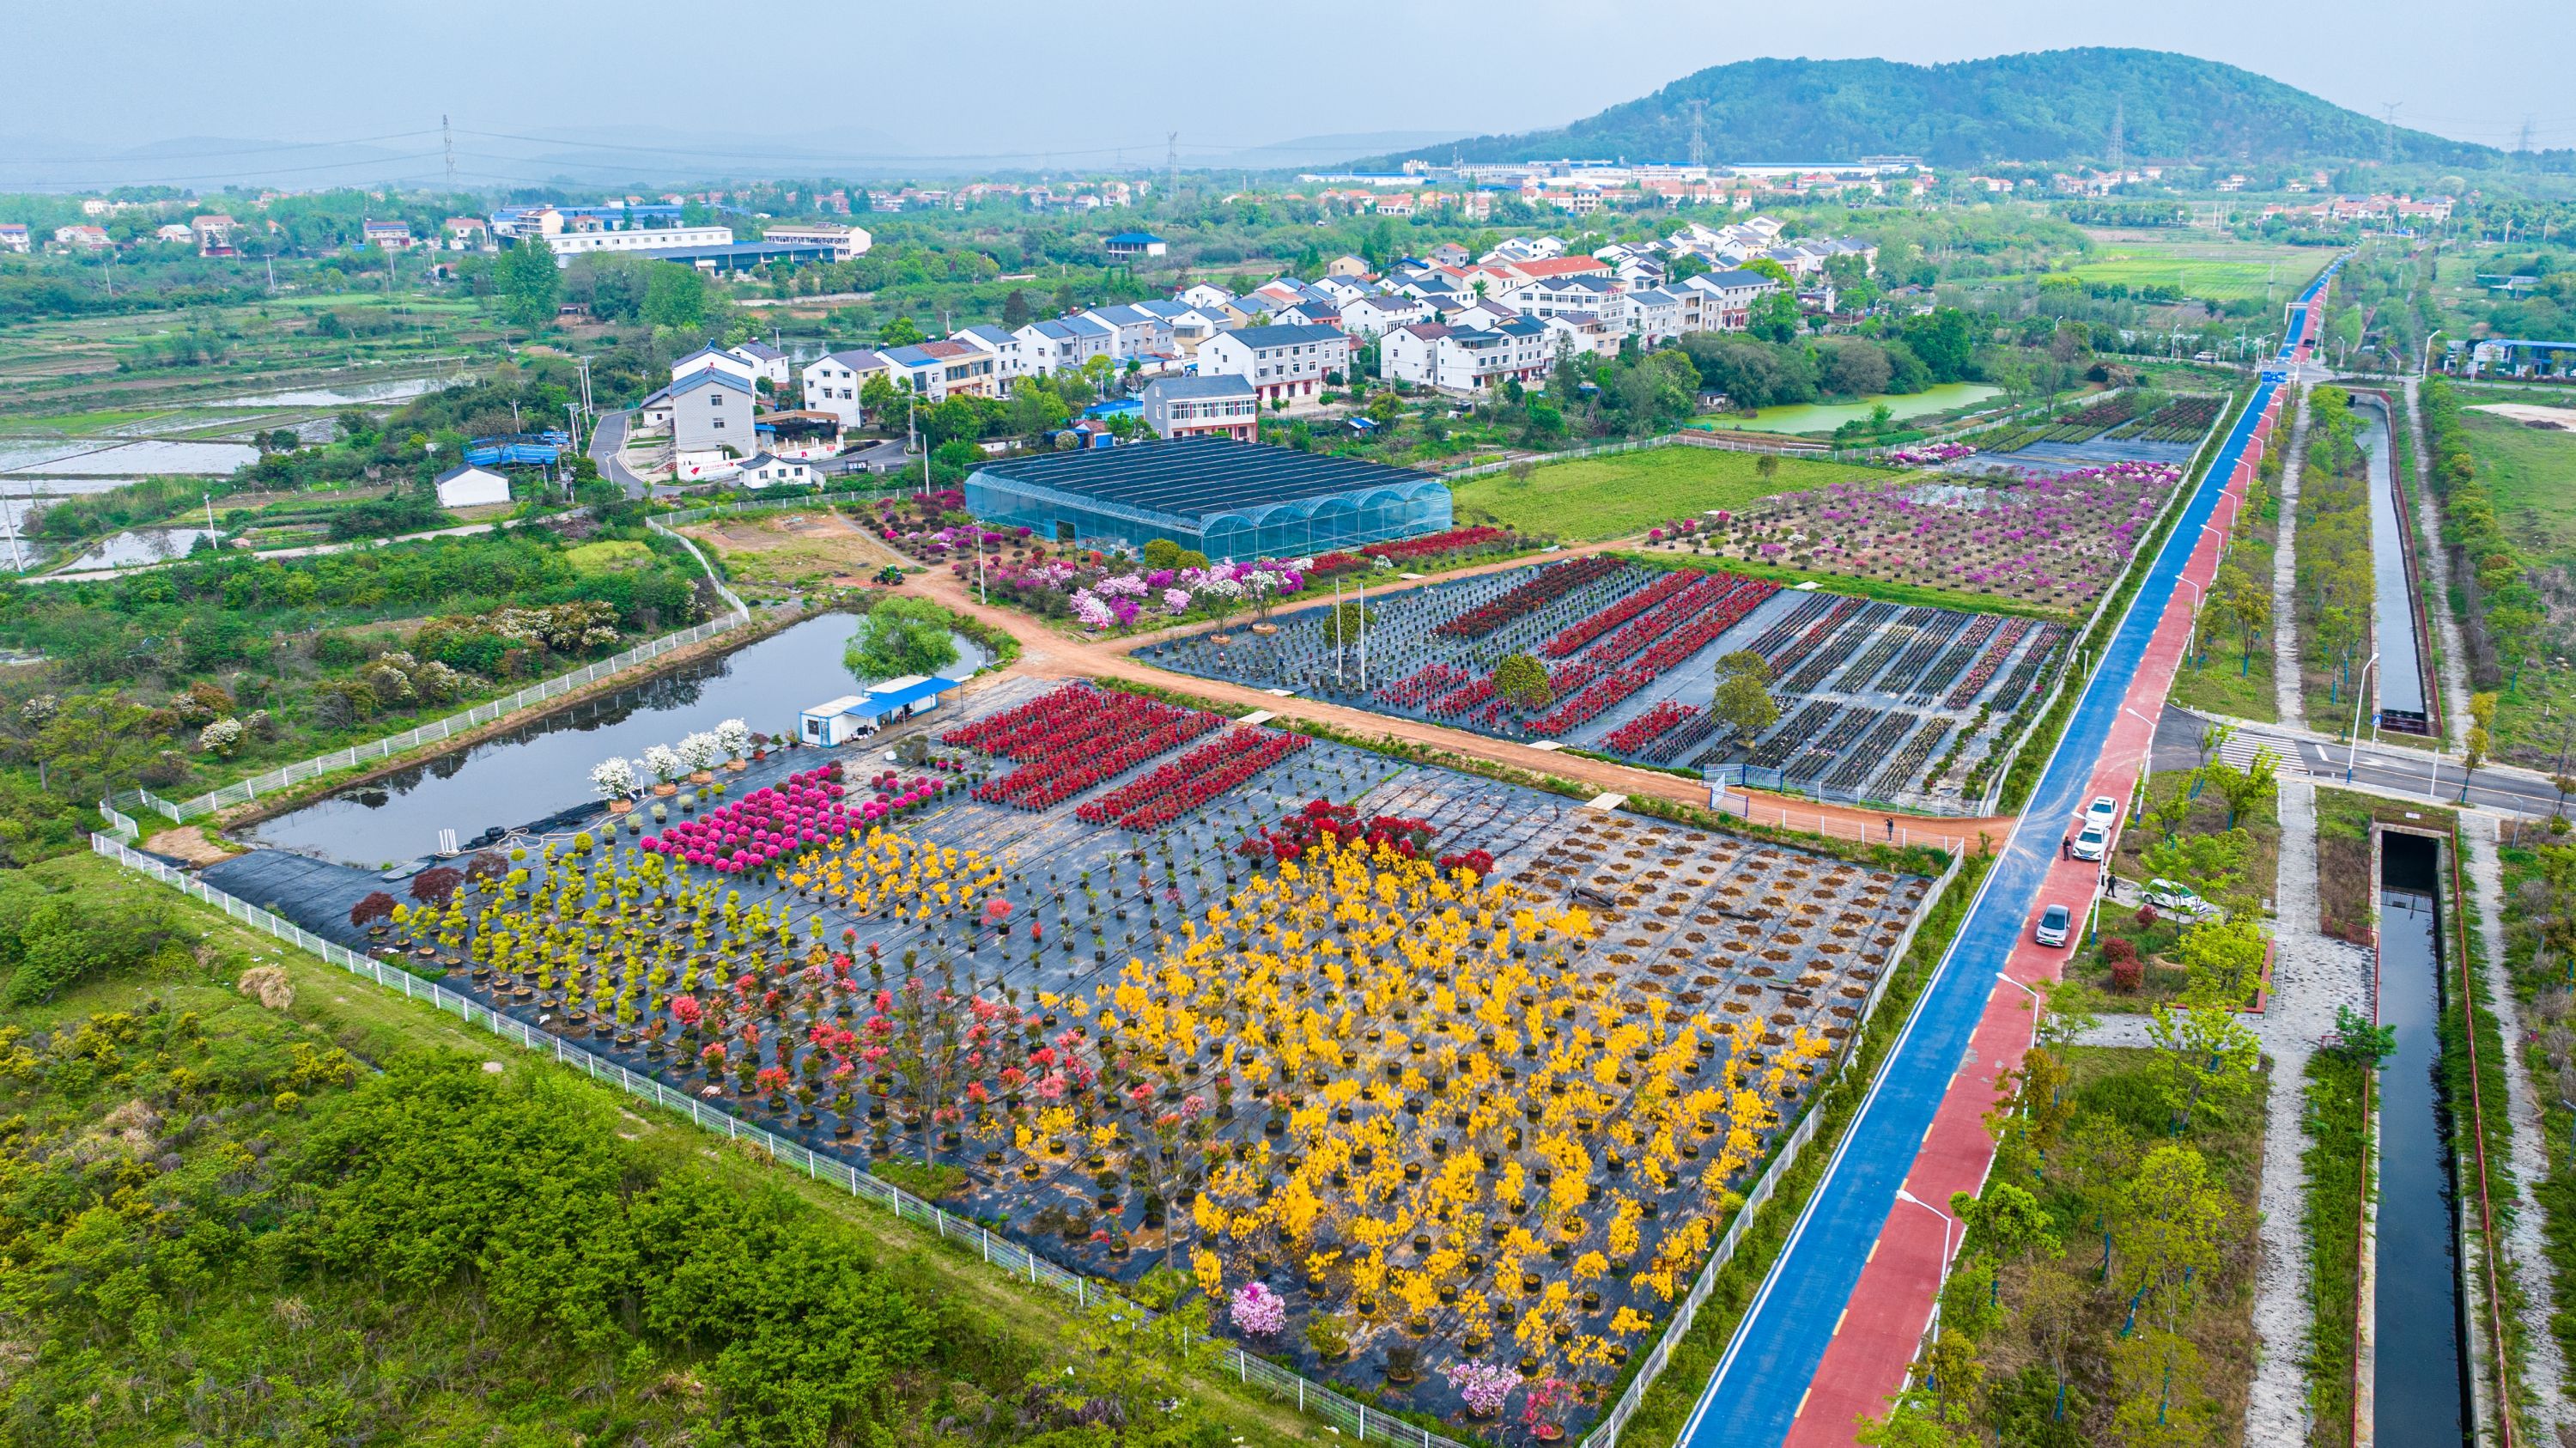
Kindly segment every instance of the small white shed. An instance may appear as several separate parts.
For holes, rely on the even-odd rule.
[[[451,509],[493,504],[508,504],[511,500],[509,479],[501,473],[473,464],[466,464],[439,475],[434,481],[440,506]]]
[[[964,680],[941,677],[908,676],[875,684],[864,694],[843,696],[802,711],[800,730],[806,743],[827,747],[838,746],[882,726],[936,707],[938,694],[959,687]]]

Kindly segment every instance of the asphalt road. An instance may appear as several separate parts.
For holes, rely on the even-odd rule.
[[[619,461],[619,453],[632,422],[632,413],[627,410],[601,413],[595,423],[587,451],[604,478],[621,486],[630,500],[647,497],[652,488],[645,480],[634,474]]]
[[[2369,791],[2447,804],[2462,803],[2463,770],[2457,756],[2436,757],[2430,749],[2361,742],[2357,748],[2312,734],[2280,727],[2240,723],[2219,754],[2240,767],[2258,747],[2269,748],[2278,758],[2283,776],[2302,775],[2320,784],[2347,785]],[[2468,779],[2465,803],[2472,807],[2539,818],[2552,814],[2559,806],[2558,792],[2542,774],[2513,766],[2485,765]],[[2169,704],[2160,716],[2153,752],[2156,770],[2187,771],[2202,762],[2200,740],[2209,720]]]

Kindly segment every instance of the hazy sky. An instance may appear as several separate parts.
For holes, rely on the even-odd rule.
[[[2243,65],[2375,116],[2393,100],[2401,124],[2509,147],[2528,116],[2538,145],[2576,145],[2576,92],[2565,80],[2576,12],[2566,1],[2420,0],[2168,0],[2113,7],[2044,0],[1858,0],[1752,5],[1733,0],[1493,0],[1433,6],[1390,0],[1242,4],[1229,0],[1130,0],[1099,6],[1007,0],[848,5],[742,4],[696,0],[452,0],[433,6],[316,6],[308,0],[123,0],[106,22],[94,4],[0,0],[10,107],[0,134],[119,146],[204,136],[305,141],[375,139],[434,173],[436,138],[405,137],[452,115],[470,179],[506,179],[487,132],[551,140],[647,126],[682,168],[693,144],[717,167],[730,139],[803,135],[914,153],[1043,153],[1059,164],[1160,157],[1165,131],[1180,131],[1185,155],[1329,133],[1522,129],[1566,122],[1705,66],[1763,55],[1880,56],[1922,63],[2092,43],[2173,49]],[[224,165],[274,165],[288,182],[293,155],[225,157]]]

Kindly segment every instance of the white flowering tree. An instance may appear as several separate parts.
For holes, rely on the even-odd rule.
[[[592,789],[601,799],[611,801],[632,796],[639,788],[633,763],[622,757],[612,756],[602,761],[594,767],[589,776]]]
[[[239,745],[245,732],[242,724],[233,718],[218,718],[202,728],[198,742],[201,749],[219,756],[229,756]]]
[[[710,770],[724,758],[724,751],[715,734],[707,731],[698,731],[683,737],[677,745],[678,756],[689,771],[698,772]]]
[[[751,732],[745,721],[737,717],[720,722],[710,733],[729,761],[740,761],[749,750],[751,745]]]
[[[647,748],[642,757],[642,763],[659,784],[672,785],[688,770],[681,756],[669,746],[657,744]]]

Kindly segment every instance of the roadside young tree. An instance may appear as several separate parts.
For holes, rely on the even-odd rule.
[[[2240,818],[2274,798],[2279,758],[2267,747],[2259,747],[2242,770],[2217,759],[2204,767],[2204,775],[2226,802],[2228,810],[2226,828],[2234,830]]]
[[[2246,571],[2232,561],[2220,568],[2216,592],[2222,615],[2233,628],[2240,646],[2240,678],[2250,674],[2250,659],[2270,625],[2272,602],[2269,588],[2258,586]]]
[[[2486,761],[2491,743],[2491,731],[2497,705],[2497,695],[2491,691],[2472,695],[2470,702],[2471,726],[2467,733],[2463,757],[2463,777],[2459,801],[2465,804],[2474,772]]]

